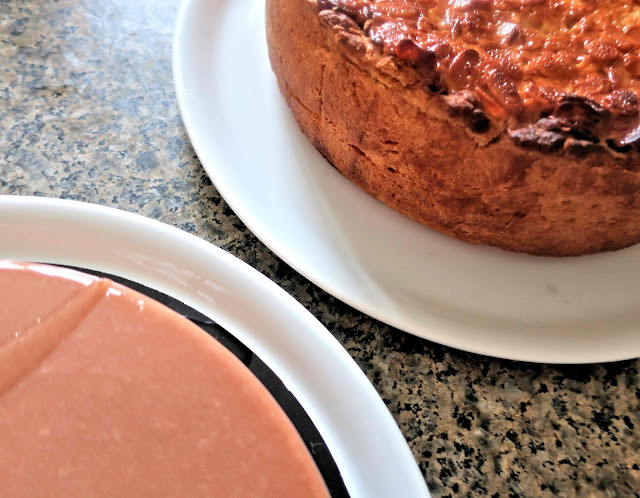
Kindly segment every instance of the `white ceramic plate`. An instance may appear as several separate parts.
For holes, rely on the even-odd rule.
[[[617,252],[577,258],[543,258],[512,254],[495,249],[468,245],[431,231],[407,219],[360,191],[330,166],[300,132],[278,91],[268,63],[264,25],[264,0],[185,0],[181,8],[174,40],[174,78],[182,116],[195,149],[207,173],[233,210],[268,247],[311,281],[352,306],[398,328],[442,344],[487,355],[538,362],[575,363],[611,361],[640,356],[640,246]]]
[[[328,445],[351,497],[428,496],[424,479],[400,431],[377,393],[344,349],[318,321],[290,296],[267,278],[244,263],[205,241],[162,223],[114,209],[70,201],[40,198],[0,196],[0,258],[54,263],[86,268],[121,276],[166,293],[203,313],[229,331],[256,353],[283,381],[303,406]]]

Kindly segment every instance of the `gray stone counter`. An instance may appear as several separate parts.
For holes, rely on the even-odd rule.
[[[495,360],[455,351],[402,333],[372,319],[329,296],[283,263],[249,232],[211,185],[192,149],[178,113],[171,76],[171,45],[178,0],[48,0],[0,0],[0,194],[34,195],[74,199],[112,206],[160,220],[206,239],[250,264],[291,293],[336,336],[373,383],[401,428],[434,496],[637,496],[640,489],[640,431],[638,361],[580,367],[551,367]]]

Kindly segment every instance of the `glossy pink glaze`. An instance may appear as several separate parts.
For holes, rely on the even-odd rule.
[[[324,482],[296,430],[270,394],[241,362],[197,327],[159,303],[112,282],[82,277],[66,270],[55,270],[55,277],[22,265],[12,267],[0,264],[0,301],[12,304],[0,308],[0,323],[12,324],[0,332],[0,361],[15,361],[10,369],[19,378],[0,391],[0,478],[3,496],[70,495],[112,496],[328,496]],[[21,361],[27,349],[27,364]]]

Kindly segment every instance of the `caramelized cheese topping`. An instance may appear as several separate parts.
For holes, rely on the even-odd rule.
[[[434,63],[438,76],[437,87],[446,93],[473,92],[482,110],[492,118],[507,121],[510,130],[551,117],[557,117],[560,106],[574,118],[577,114],[592,113],[598,115],[597,123],[577,124],[588,128],[587,139],[594,142],[610,139],[619,147],[638,140],[638,96],[640,92],[640,0],[320,0],[320,10],[330,8],[344,13],[356,22],[369,38],[381,46],[384,53],[415,63],[423,52],[435,53]]]

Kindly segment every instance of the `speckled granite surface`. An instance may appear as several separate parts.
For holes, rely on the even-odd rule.
[[[274,280],[302,303],[340,340],[376,387],[403,431],[434,496],[638,496],[640,491],[640,390],[638,384],[639,361],[580,367],[553,367],[494,360],[452,350],[403,334],[356,311],[318,289],[277,258],[245,228],[214,189],[193,153],[178,113],[172,83],[170,59],[177,0],[49,0],[0,0],[0,194],[35,195],[75,199],[107,205],[155,218],[195,234],[231,252]]]

